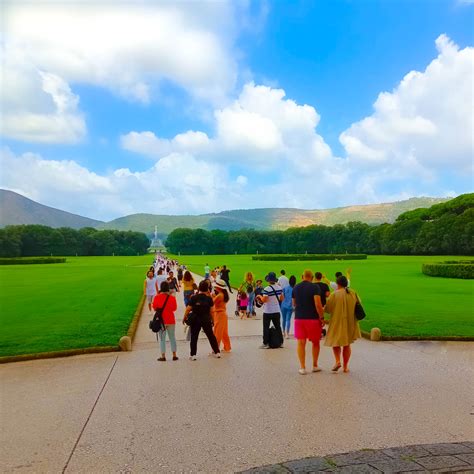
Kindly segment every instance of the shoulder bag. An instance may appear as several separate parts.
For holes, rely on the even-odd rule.
[[[158,333],[158,332],[166,329],[166,327],[164,323],[162,315],[163,315],[163,311],[168,301],[170,295],[168,294],[162,307],[157,309],[155,312],[153,319],[149,322],[149,327],[154,333]]]

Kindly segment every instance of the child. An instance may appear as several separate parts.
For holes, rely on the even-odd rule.
[[[144,282],[144,294],[146,297],[148,303],[148,307],[150,312],[152,311],[152,302],[154,297],[158,292],[157,280],[156,279],[153,272],[148,270],[147,277]]]
[[[239,305],[240,319],[243,319],[248,316],[247,311],[248,301],[248,297],[247,293],[243,292],[239,292]]]

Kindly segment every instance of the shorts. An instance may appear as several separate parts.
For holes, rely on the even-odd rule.
[[[320,319],[295,319],[294,324],[294,332],[296,340],[309,340],[313,342],[317,342],[320,340],[322,331]]]
[[[156,295],[146,295],[147,303],[150,304],[151,304],[155,296]]]
[[[240,306],[239,304],[239,310],[241,311],[245,311],[247,310],[247,306]]]

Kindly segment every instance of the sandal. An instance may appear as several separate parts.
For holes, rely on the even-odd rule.
[[[341,364],[340,363],[336,364],[332,369],[332,372],[336,373],[341,367]]]
[[[156,360],[160,361],[166,361],[166,358],[165,357],[161,357]]]

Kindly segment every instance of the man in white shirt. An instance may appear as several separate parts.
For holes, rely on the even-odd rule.
[[[278,280],[278,283],[281,287],[283,289],[287,286],[289,285],[289,280],[286,276],[286,274],[285,270],[281,270],[280,275],[281,273],[281,275]]]
[[[330,287],[333,291],[336,291],[338,287],[336,282],[330,281],[324,276],[323,275],[323,279],[324,281],[324,277],[328,283]],[[350,287],[350,280],[352,269],[350,268],[349,267],[346,271],[346,276],[348,283],[348,287]],[[339,276],[343,276],[342,272],[336,272],[335,277],[336,281]]]
[[[276,274],[274,272],[270,272],[264,279],[270,284],[264,288],[262,296],[257,296],[263,303],[263,343],[260,347],[263,349],[267,349],[271,347],[269,346],[270,340],[270,324],[272,323],[276,330],[279,332],[281,343],[283,346],[283,338],[280,321],[281,317],[280,303],[283,301],[283,291],[281,287],[277,282]]]

